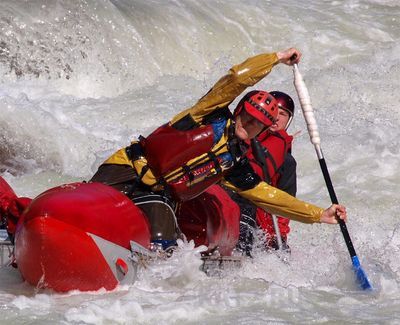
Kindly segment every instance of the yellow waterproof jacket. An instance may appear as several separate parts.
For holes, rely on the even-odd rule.
[[[279,63],[276,53],[262,54],[250,58],[240,64],[233,66],[228,73],[219,80],[206,95],[201,98],[195,105],[183,111],[174,117],[169,123],[172,125],[178,122],[184,118],[189,118],[195,123],[200,125],[204,117],[216,110],[227,107],[234,100],[247,88],[254,85],[270,73],[273,67]],[[323,209],[308,203],[301,201],[278,189],[269,185],[265,182],[261,182],[253,188],[243,191],[226,181],[224,181],[224,185],[232,189],[261,208],[271,213],[280,215],[295,220],[306,223],[310,223],[319,222]],[[139,174],[141,174],[143,167],[147,165],[144,157],[133,162],[130,161],[124,149],[121,149],[107,160],[105,164],[126,164],[134,167]],[[157,184],[157,180],[149,169],[143,176],[142,181],[146,184],[152,186]],[[217,145],[228,140],[228,134],[227,130]]]

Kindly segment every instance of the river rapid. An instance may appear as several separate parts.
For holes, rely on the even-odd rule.
[[[218,277],[208,277],[200,270],[199,251],[190,243],[182,243],[177,253],[167,261],[156,263],[140,273],[136,284],[107,292],[58,294],[33,288],[24,283],[16,269],[0,268],[0,324],[308,324],[312,323],[395,324],[400,323],[400,222],[398,218],[400,183],[400,108],[400,6],[397,0],[333,0],[329,1],[205,0],[55,0],[1,0],[0,8],[0,175],[6,179],[19,195],[33,197],[51,187],[70,182],[89,179],[103,160],[141,134],[145,135],[197,100],[233,65],[255,54],[297,47],[304,53],[299,66],[309,90],[321,137],[321,144],[339,200],[348,208],[348,228],[362,265],[374,287],[373,292],[364,292],[357,287],[351,267],[351,261],[338,226],[309,225],[292,222],[289,242],[292,252],[289,256],[256,252],[253,260],[246,261],[242,268],[227,270]],[[292,68],[280,64],[256,87],[268,90],[282,90],[294,95],[297,108],[290,132],[302,131],[294,143],[293,153],[298,163],[298,197],[325,207],[331,204],[313,147],[310,142],[294,89]]]

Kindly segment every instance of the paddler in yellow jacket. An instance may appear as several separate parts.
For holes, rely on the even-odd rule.
[[[331,205],[327,210],[300,200],[267,184],[254,172],[245,154],[247,148],[244,141],[255,137],[262,131],[271,126],[277,117],[278,111],[277,101],[267,92],[259,90],[248,93],[240,101],[232,114],[228,107],[246,88],[254,85],[270,73],[273,67],[280,63],[291,65],[300,61],[301,54],[297,49],[291,48],[284,51],[254,56],[239,64],[234,66],[193,106],[183,111],[171,120],[154,131],[146,138],[141,136],[129,146],[118,151],[103,163],[90,181],[100,182],[114,187],[128,195],[147,214],[152,230],[152,241],[160,243],[164,248],[174,243],[178,227],[174,221],[173,212],[176,203],[194,198],[221,179],[225,185],[268,212],[306,223],[322,222],[332,224],[337,223],[337,216],[346,221],[347,217],[345,207],[338,205]]]

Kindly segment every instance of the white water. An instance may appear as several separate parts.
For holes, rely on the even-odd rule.
[[[184,108],[194,103],[231,66],[254,54],[297,46],[304,54],[300,68],[310,92],[322,140],[322,146],[339,200],[348,207],[349,219],[348,228],[362,265],[375,289],[371,294],[360,291],[355,284],[348,253],[338,226],[306,225],[293,222],[289,242],[292,254],[287,265],[276,256],[259,253],[241,269],[226,271],[221,278],[207,277],[198,270],[199,262],[194,249],[187,243],[170,261],[154,265],[140,276],[136,284],[111,292],[58,294],[37,291],[23,283],[17,270],[0,269],[0,324],[75,324],[192,323],[196,324],[279,323],[332,323],[395,324],[400,322],[400,223],[398,218],[400,182],[399,136],[400,68],[400,6],[397,0],[275,1],[208,1],[122,0],[52,1],[38,0],[24,1],[2,0],[0,7],[0,173],[19,194],[32,197],[48,188],[62,183],[89,178],[105,157],[140,134],[146,134]],[[302,116],[298,111],[290,131],[304,130],[295,143],[294,154],[298,162],[298,197],[326,207],[329,200],[313,147],[310,143]],[[290,67],[279,66],[257,87],[269,90],[279,89],[295,95]]]

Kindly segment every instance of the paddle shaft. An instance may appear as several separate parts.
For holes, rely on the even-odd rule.
[[[317,124],[314,115],[309,94],[306,86],[296,64],[294,64],[294,82],[306,123],[310,139],[315,148],[323,175],[328,189],[331,200],[333,204],[338,204],[338,200],[336,196],[328,170],[320,145],[320,139]],[[371,290],[372,286],[366,274],[362,268],[359,260],[357,256],[345,223],[345,222],[338,217],[338,222],[352,261],[353,266],[358,282],[364,290]]]
[[[319,135],[317,123],[314,116],[313,110],[307,88],[299,71],[296,63],[294,66],[295,82],[295,86],[302,108],[303,114],[305,118],[310,139],[315,148],[323,175],[331,200],[332,204],[338,204],[338,200],[336,195],[334,189],[326,163],[320,145],[321,141]],[[338,222],[351,258],[356,257],[356,253],[346,226],[345,222],[338,217]]]
[[[324,158],[321,150],[319,149],[321,152],[321,159],[319,154],[319,162],[325,182],[331,199],[332,204],[339,204],[333,185],[330,176],[325,159]],[[338,220],[340,227],[342,233],[351,258],[352,258],[357,255],[353,245],[352,241],[348,232],[347,227],[345,223],[342,219],[338,218]]]

